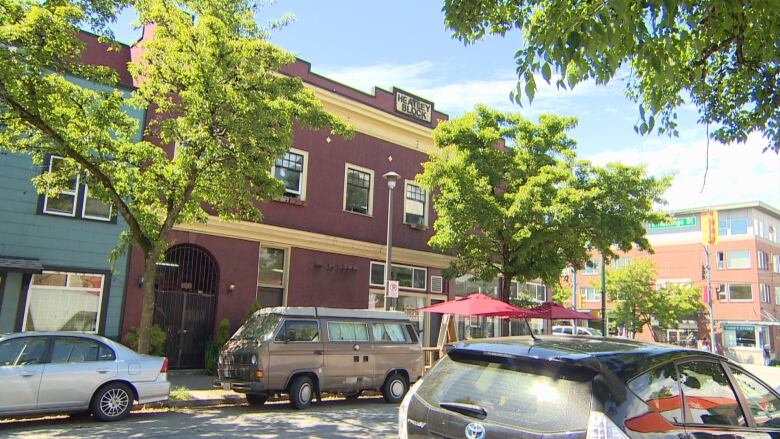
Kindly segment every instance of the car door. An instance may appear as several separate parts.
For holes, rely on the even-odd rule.
[[[14,337],[0,342],[0,388],[0,413],[9,413],[36,410],[37,402],[41,379],[43,373],[48,344],[48,338],[39,336]]]
[[[756,433],[763,433],[767,438],[770,433],[774,433],[774,437],[780,436],[780,399],[777,394],[766,385],[745,371],[729,365],[728,368],[734,386],[737,390],[743,402],[743,407],[749,414],[753,424]]]
[[[770,437],[767,433],[758,432],[751,425],[751,420],[745,413],[737,395],[729,380],[728,376],[721,363],[716,361],[702,359],[677,363],[680,385],[685,413],[685,426],[688,437],[698,439],[717,439],[757,438]]]
[[[115,354],[112,349],[96,340],[86,337],[64,336],[57,336],[52,339],[51,359],[44,369],[39,391],[38,406],[41,409],[70,408],[87,408],[94,392],[102,384],[114,378],[117,374],[117,364],[115,360]]]
[[[283,389],[291,375],[298,371],[319,371],[323,365],[323,348],[318,320],[312,319],[287,319],[281,323],[272,343],[269,348],[270,361],[267,373],[269,373],[269,387],[273,390]]]
[[[360,322],[338,321],[327,321],[327,328],[328,339],[325,344],[325,367],[323,375],[323,390],[349,391],[365,389],[371,386],[370,374],[371,370],[368,329],[366,323]]]

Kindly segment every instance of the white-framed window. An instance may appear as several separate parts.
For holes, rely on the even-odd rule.
[[[392,264],[391,269],[390,280],[394,280],[399,281],[399,287],[404,289],[424,291],[427,289],[427,270],[426,268]],[[370,286],[384,287],[385,263],[375,262],[370,262]]]
[[[775,303],[776,305],[780,305],[780,286],[776,286],[775,288],[774,286],[774,291]]]
[[[773,254],[772,259],[773,264],[772,271],[776,273],[780,273],[780,255],[774,255]]]
[[[25,331],[75,331],[95,333],[99,330],[99,319],[106,277],[102,274],[67,272],[44,271],[42,274],[33,274],[28,290],[23,327]]]
[[[273,169],[273,173],[274,177],[282,181],[285,186],[284,196],[291,198],[296,198],[302,200],[306,199],[307,166],[308,164],[308,152],[292,148],[281,158],[276,160]]]
[[[746,217],[726,218],[719,218],[719,236],[738,235],[746,235],[748,232],[748,220]]]
[[[373,212],[374,171],[347,163],[345,167],[344,194],[344,203],[343,208],[345,211],[371,216]]]
[[[78,189],[81,176],[77,174],[70,182],[69,188],[62,190],[58,196],[54,197],[45,195],[44,198],[43,212],[48,214],[75,217],[78,198]],[[50,156],[47,172],[52,172],[63,166],[65,158],[57,156]]]
[[[723,251],[720,251],[716,252],[716,265],[718,270],[723,270],[725,267],[725,254]]]
[[[776,229],[775,227],[770,225],[769,227],[768,225],[768,240],[772,242],[777,242],[777,234]]]
[[[766,284],[760,284],[759,286],[760,292],[760,296],[761,302],[766,303],[770,303],[771,301],[770,294],[771,296],[770,287],[770,286]]]
[[[520,292],[526,295],[532,300],[538,302],[545,302],[547,297],[547,289],[545,285],[537,283],[522,283],[512,280],[511,295],[517,298]]]
[[[580,291],[586,302],[601,302],[601,293],[598,289],[591,287],[581,287]]]
[[[261,245],[259,251],[257,288],[256,297],[261,307],[283,306],[285,302],[286,272],[287,262],[287,249]]]
[[[751,266],[750,255],[750,251],[746,250],[735,250],[731,251],[727,251],[727,269],[749,269]]]
[[[667,288],[671,286],[676,286],[689,287],[693,284],[690,278],[681,278],[677,279],[656,279],[656,289],[662,289]]]
[[[752,287],[751,284],[732,283],[727,285],[728,297],[728,301],[752,301],[753,299]]]
[[[762,270],[768,270],[770,269],[769,264],[769,254],[763,251],[759,250],[757,252],[757,264],[759,269]]]
[[[727,293],[726,285],[724,284],[719,284],[717,287],[717,296],[719,301],[727,301],[728,298]]]
[[[631,264],[631,258],[629,257],[624,256],[613,260],[610,263],[611,268],[615,269],[617,268],[621,268],[627,266]]]
[[[427,192],[419,185],[407,180],[405,183],[404,194],[404,223],[414,225],[427,226],[428,222],[427,213],[428,199]]]
[[[600,264],[600,260],[589,260],[585,265],[582,272],[583,275],[594,275],[599,274],[600,270],[599,269]]]
[[[84,187],[84,201],[82,205],[81,217],[85,218],[103,221],[110,221],[112,218],[112,205],[104,203],[100,200],[89,195],[89,188],[86,184]]]

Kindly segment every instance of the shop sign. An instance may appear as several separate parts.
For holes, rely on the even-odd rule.
[[[430,124],[432,120],[433,104],[429,102],[417,97],[399,90],[395,88],[396,111],[419,121]]]
[[[671,222],[656,224],[649,224],[648,228],[651,230],[662,229],[670,229],[679,228],[692,227],[697,225],[697,220],[695,216],[690,216],[688,217],[679,217],[673,218]]]

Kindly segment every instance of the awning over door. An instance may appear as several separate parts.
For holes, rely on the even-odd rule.
[[[38,259],[14,257],[0,256],[0,271],[30,273],[41,273],[43,270],[43,266]]]

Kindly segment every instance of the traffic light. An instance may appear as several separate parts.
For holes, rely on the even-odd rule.
[[[702,212],[701,219],[702,239],[704,243],[712,245],[716,244],[718,241],[718,216],[717,211],[706,211]]]
[[[707,276],[706,275],[706,265],[702,264],[701,267],[701,278],[702,280],[706,280]]]

